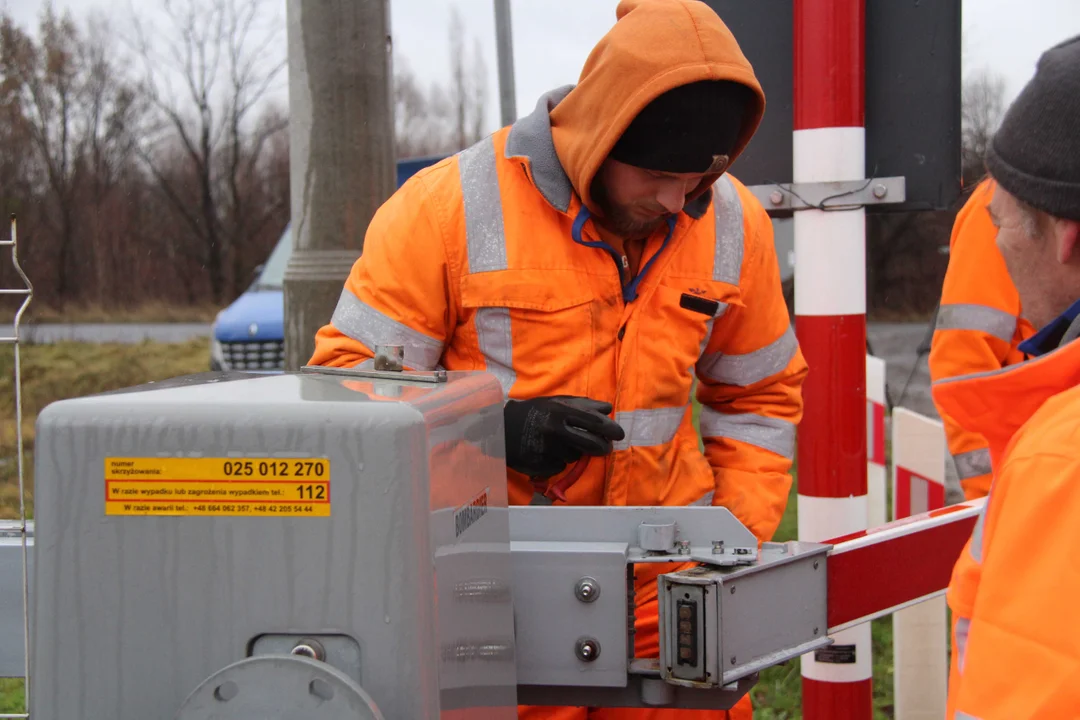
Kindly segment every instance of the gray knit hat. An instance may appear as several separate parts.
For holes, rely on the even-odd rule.
[[[1012,195],[1031,206],[1058,218],[1080,220],[1080,35],[1048,49],[1039,59],[1035,74],[1008,109],[987,150],[986,165],[993,178]]]

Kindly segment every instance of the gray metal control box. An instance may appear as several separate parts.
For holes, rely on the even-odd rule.
[[[316,705],[332,695],[333,682],[359,685],[386,719],[434,719],[460,709],[484,718],[515,718],[517,694],[501,387],[491,375],[451,373],[438,382],[364,378],[304,372],[275,375],[201,375],[52,404],[39,417],[35,453],[36,547],[32,609],[32,704],[35,720],[142,720],[174,718],[206,679],[239,662],[242,672],[191,704],[224,703],[246,689],[241,681],[265,665],[284,679],[274,690],[283,694],[308,661],[289,664],[287,656],[323,659],[333,675],[295,685],[310,690]]]

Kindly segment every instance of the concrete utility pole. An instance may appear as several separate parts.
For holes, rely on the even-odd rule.
[[[364,236],[371,217],[396,188],[391,83],[390,13],[388,0],[325,0],[321,2],[287,0],[288,30],[291,226],[293,251],[284,276],[285,370],[296,370],[311,358],[316,330],[329,321],[351,267],[362,251]]]
[[[500,101],[501,117],[501,125],[505,126],[513,123],[516,119],[515,85],[512,44],[512,27],[510,9],[510,0],[494,0]]]

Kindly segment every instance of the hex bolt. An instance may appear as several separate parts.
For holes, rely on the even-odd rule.
[[[713,541],[712,546],[712,550],[713,554],[723,554],[724,550],[724,541]]]
[[[813,631],[813,633],[816,637],[819,633],[819,628],[817,627],[815,627]]]
[[[239,690],[237,684],[233,681],[226,681],[215,689],[214,696],[218,701],[226,702],[232,699],[237,695]]]
[[[678,550],[678,554],[683,555],[689,555],[691,551],[690,542],[687,540],[680,540],[677,542]]]
[[[315,678],[309,685],[309,693],[325,701],[331,700],[334,695],[334,689],[327,681],[321,678]]]
[[[886,197],[888,191],[886,186],[882,184],[876,184],[872,190],[873,196],[878,199],[882,199]]]
[[[736,590],[736,588],[733,584],[731,587],[730,585],[730,594],[735,594]]]
[[[737,659],[736,661],[736,656],[732,656],[730,660],[730,661],[732,665],[736,665]]]
[[[583,637],[578,640],[575,647],[575,653],[579,660],[586,662],[593,662],[599,657],[600,651],[600,647],[599,643],[596,639],[589,637]]]
[[[321,643],[314,639],[308,638],[304,638],[297,643],[290,652],[290,654],[305,657],[322,662],[325,661],[326,655],[325,650]]]
[[[778,206],[782,204],[784,197],[782,192],[778,190],[774,190],[770,195],[770,202],[774,205]]]
[[[583,577],[577,583],[575,587],[575,595],[578,600],[584,603],[591,603],[596,601],[600,594],[600,586],[594,578],[590,577]]]
[[[813,569],[816,570],[819,568],[819,561],[817,560],[816,559],[813,563]]]

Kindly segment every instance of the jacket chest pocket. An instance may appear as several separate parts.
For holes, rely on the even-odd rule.
[[[738,304],[740,300],[737,288],[720,282],[665,278],[649,298],[639,329],[639,342],[636,351],[657,378],[680,378],[679,384],[670,391],[681,396],[693,379],[694,366],[703,352],[716,323],[720,321],[732,303]]]
[[[510,270],[467,275],[461,282],[461,303],[466,326],[475,332],[477,354],[485,367],[499,379],[505,392],[517,397],[531,397],[556,394],[586,394],[589,389],[589,370],[593,361],[598,301],[591,290],[588,276],[576,272]]]

